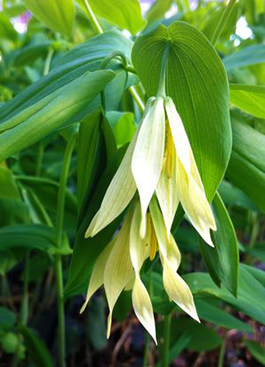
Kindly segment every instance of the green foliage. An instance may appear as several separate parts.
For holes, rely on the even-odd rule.
[[[245,364],[259,363],[265,365],[264,352],[261,342],[261,325],[265,324],[265,273],[264,220],[265,204],[265,54],[265,1],[199,1],[192,8],[188,0],[155,0],[144,15],[139,0],[10,0],[1,2],[0,22],[0,298],[3,303],[0,308],[0,342],[3,365],[59,367],[75,363],[96,365],[128,363],[120,359],[130,352],[132,364],[141,363],[141,354],[133,355],[136,349],[144,351],[143,367],[151,363],[158,367],[169,366],[184,350],[187,363],[196,364],[194,358],[208,358],[207,352],[211,350],[216,367],[231,364],[225,348],[233,334]],[[106,336],[106,313],[108,305],[100,290],[89,302],[87,312],[78,315],[96,261],[123,224],[126,210],[94,237],[85,238],[85,232],[99,208],[106,192],[140,124],[146,101],[162,91],[161,80],[165,75],[165,93],[173,99],[188,136],[217,227],[211,234],[214,247],[208,246],[197,234],[191,222],[179,204],[171,230],[182,256],[174,270],[190,287],[201,324],[188,317],[165,293],[159,253],[152,262],[147,251],[140,275],[156,313],[158,347],[154,348],[131,312],[133,278],[119,297],[113,312],[113,339],[109,342]],[[19,34],[14,17],[22,16],[27,10],[32,13],[26,34]],[[252,34],[248,39],[241,38],[238,26],[245,21]],[[167,131],[164,165],[170,155],[169,136]],[[168,246],[168,257],[176,256]],[[198,199],[198,211],[204,206]],[[147,358],[152,351],[152,361]]]

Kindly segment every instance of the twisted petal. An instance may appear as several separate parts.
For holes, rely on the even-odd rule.
[[[90,299],[95,292],[100,288],[103,283],[104,274],[104,270],[110,253],[112,249],[114,244],[114,240],[112,240],[109,244],[102,252],[99,256],[94,266],[89,283],[85,302],[82,307],[80,311],[81,314],[85,309]]]
[[[215,221],[209,204],[206,198],[205,194],[197,184],[193,178],[186,172],[182,163],[179,158],[177,161],[177,173],[178,191],[179,195],[183,208],[187,214],[192,224],[201,236],[210,246],[214,246],[211,239],[210,233],[210,229],[216,230]]]
[[[112,250],[109,256],[105,267],[104,276],[104,286],[109,307],[110,312],[108,319],[107,338],[110,334],[112,314],[114,306],[118,298],[122,291],[131,280],[134,275],[130,257],[129,246],[129,234],[130,224],[132,217],[130,210],[127,215],[124,223],[118,235],[116,236],[114,245]]]
[[[162,256],[163,270],[163,281],[164,287],[170,299],[172,300],[181,308],[188,314],[197,321],[200,322],[199,317],[198,317],[192,294],[188,286],[182,278],[172,269],[168,260],[160,253],[161,258]]]
[[[163,256],[165,258],[169,261],[171,268],[176,272],[181,262],[181,255],[177,245],[171,233],[168,239],[166,228],[163,217],[158,206],[157,202],[155,198],[153,198],[150,203],[149,207],[157,238],[160,252]]]
[[[165,101],[165,106],[176,150],[176,174],[178,193],[179,199],[190,220],[198,232],[209,245],[213,246],[210,235],[210,229],[216,230],[216,226],[213,214],[210,206],[207,200],[204,189],[191,147],[184,127],[180,117],[171,98],[167,97]]]
[[[150,298],[146,289],[139,276],[136,275],[132,293],[132,302],[135,313],[137,317],[141,323],[150,334],[153,338],[157,345],[156,336],[155,322],[154,317],[153,310]]]
[[[136,191],[136,185],[132,174],[131,167],[131,163],[133,152],[137,137],[136,133],[128,148],[122,161],[107,190],[99,210],[96,214],[89,226],[86,232],[85,237],[94,236],[101,230],[114,220],[118,215],[122,213],[132,199]]]
[[[170,236],[170,231],[175,214],[178,206],[179,200],[177,187],[176,174],[176,163],[174,159],[174,164],[172,174],[169,178],[165,166],[163,167],[158,184],[156,189],[156,193],[163,215],[167,231],[168,239]]]
[[[149,206],[157,237],[159,246],[159,251],[163,268],[163,281],[164,287],[170,299],[172,300],[195,320],[199,321],[192,294],[188,286],[181,277],[177,274],[176,270],[178,269],[180,261],[180,253],[172,235],[169,242],[166,232],[166,229],[161,212],[155,199],[153,198]]]
[[[133,287],[132,296],[132,302],[134,310],[139,320],[156,342],[156,338],[155,323],[152,305],[149,295],[145,287],[140,278],[140,270],[144,261],[148,255],[146,242],[140,235],[139,229],[141,220],[141,210],[139,200],[135,206],[131,227],[130,236],[130,254],[132,263],[135,273],[135,279]]]
[[[162,170],[165,140],[165,116],[162,98],[157,98],[152,106],[144,118],[142,122],[132,158],[132,171],[139,192],[142,212],[142,237],[145,233],[145,216],[147,209],[149,203],[157,185],[161,171]]]

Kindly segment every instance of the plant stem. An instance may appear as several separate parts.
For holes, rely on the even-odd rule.
[[[55,255],[55,270],[57,289],[57,303],[58,325],[58,339],[57,343],[58,353],[58,367],[65,367],[65,321],[64,308],[63,285],[63,276],[62,259],[62,255],[59,253]],[[63,225],[64,218],[65,196],[66,189],[68,176],[72,153],[74,148],[75,143],[75,139],[71,139],[67,144],[64,156],[62,170],[60,180],[58,197],[58,201],[56,223],[56,231],[57,247],[60,249],[62,245]]]
[[[100,25],[97,19],[94,14],[92,9],[88,1],[89,0],[83,0],[83,3],[87,11],[89,17],[94,27],[98,34],[102,34],[103,32],[103,30]]]
[[[29,276],[30,270],[30,251],[27,251],[25,261],[24,277],[23,288],[23,293],[21,307],[20,317],[20,321],[22,325],[27,325],[28,315],[29,298],[28,293]]]
[[[223,367],[224,365],[224,361],[226,346],[226,339],[225,336],[221,345],[219,357],[218,362],[218,367]]]
[[[162,356],[161,367],[168,367],[169,348],[170,346],[170,338],[171,320],[171,314],[167,315],[166,315],[164,319],[163,332],[163,339],[162,352]]]
[[[230,16],[235,5],[237,0],[230,0],[229,4],[226,7],[220,19],[216,29],[212,37],[211,43],[212,41],[213,46],[215,46],[224,28],[226,23]]]
[[[131,95],[135,101],[139,108],[142,113],[144,112],[145,106],[144,102],[142,100],[136,90],[134,86],[130,86],[132,87],[129,87],[129,91]]]
[[[47,55],[45,62],[43,73],[44,76],[48,74],[50,70],[50,67],[52,58],[54,51],[54,49],[52,48],[50,48]]]

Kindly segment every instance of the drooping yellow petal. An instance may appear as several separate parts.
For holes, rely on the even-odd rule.
[[[90,299],[95,292],[100,288],[103,283],[104,275],[104,270],[110,253],[113,247],[114,243],[115,240],[112,240],[106,247],[99,256],[95,264],[91,275],[87,292],[86,299],[80,311],[81,314],[85,309]]]
[[[177,270],[180,264],[181,260],[181,255],[177,245],[171,233],[168,237],[166,228],[163,217],[158,206],[157,202],[155,198],[153,198],[150,203],[149,207],[157,238],[159,247],[159,250],[162,254],[164,258],[167,258],[171,265],[172,269]]]
[[[207,200],[205,192],[192,150],[184,127],[180,117],[171,98],[167,97],[165,101],[165,106],[175,146],[176,152],[176,179],[179,199],[190,220],[198,232],[209,245],[213,246],[210,235],[210,229],[216,230],[216,226],[213,214],[210,206]]]
[[[145,217],[148,205],[157,185],[163,164],[165,132],[165,116],[162,98],[157,98],[147,113],[142,122],[132,158],[132,171],[139,193],[141,203],[142,215],[142,236],[145,236]]]
[[[108,330],[107,335],[109,336],[111,325],[111,321],[113,309],[116,302],[119,296],[134,275],[133,269],[132,267],[129,249],[130,225],[132,217],[132,211],[129,209],[124,222],[120,231],[116,237],[113,248],[109,256],[105,267],[104,276],[104,286],[110,312],[108,319]]]
[[[156,190],[156,195],[158,199],[161,210],[163,214],[164,219],[167,231],[168,239],[170,235],[170,231],[172,224],[178,205],[179,201],[178,194],[176,176],[176,156],[174,158],[171,177],[168,177],[167,168],[165,164],[164,165],[160,177]],[[173,153],[175,156],[175,147]]]
[[[140,204],[138,199],[134,206],[134,210],[132,218],[131,226],[130,231],[130,254],[132,265],[136,273],[138,273],[139,272],[141,268],[143,263],[148,256],[146,242],[140,235],[141,213],[141,209]]]
[[[137,137],[137,133],[136,133],[128,148],[122,161],[107,190],[102,202],[101,206],[99,210],[96,214],[89,226],[86,232],[85,237],[94,236],[101,230],[114,220],[118,215],[122,213],[132,199],[136,191],[136,185],[132,174],[131,167],[131,163],[133,152],[135,145]]]
[[[160,254],[163,260],[163,281],[164,287],[170,299],[172,300],[181,308],[188,314],[197,321],[200,322],[196,309],[194,302],[193,296],[188,286],[185,282],[171,267],[168,260],[164,258],[162,254]]]
[[[192,150],[190,143],[183,124],[181,118],[176,109],[175,105],[173,101],[169,96],[165,100],[165,106],[168,119],[171,131],[175,146],[176,151],[176,155],[178,156],[186,170],[188,174],[192,176],[197,183],[201,188],[204,191],[203,185],[201,179]]]
[[[135,313],[137,317],[141,323],[150,334],[154,340],[157,345],[156,336],[155,322],[152,305],[150,298],[146,289],[139,276],[136,275],[132,293],[132,302]]]
[[[215,222],[212,211],[210,205],[207,200],[205,194],[197,184],[193,178],[186,172],[180,159],[177,159],[177,174],[178,192],[180,200],[184,210],[192,224],[201,236],[210,246],[214,246],[211,239],[210,233],[210,229],[216,230]]]

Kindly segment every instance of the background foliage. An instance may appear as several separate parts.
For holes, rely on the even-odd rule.
[[[136,0],[116,1],[46,0],[44,8],[42,0],[2,0],[0,19],[0,270],[1,277],[0,340],[1,366],[63,366],[66,360],[67,366],[164,366],[172,362],[172,366],[265,366],[264,344],[265,340],[265,239],[264,235],[265,187],[265,4],[263,0],[218,1],[158,0],[140,3]],[[94,262],[120,225],[122,216],[93,238],[84,239],[84,232],[93,217],[137,127],[147,98],[155,94],[158,86],[163,54],[168,44],[166,90],[173,99],[182,118],[192,146],[208,198],[212,203],[218,230],[213,234],[214,248],[208,248],[179,210],[174,221],[173,232],[182,254],[181,274],[192,290],[201,323],[197,323],[184,314],[169,300],[162,286],[160,265],[146,262],[142,277],[150,292],[158,326],[158,349],[153,345],[131,311],[130,292],[123,292],[115,308],[113,332],[110,341],[106,339],[106,302],[102,291],[95,295],[82,317],[79,313]]]

